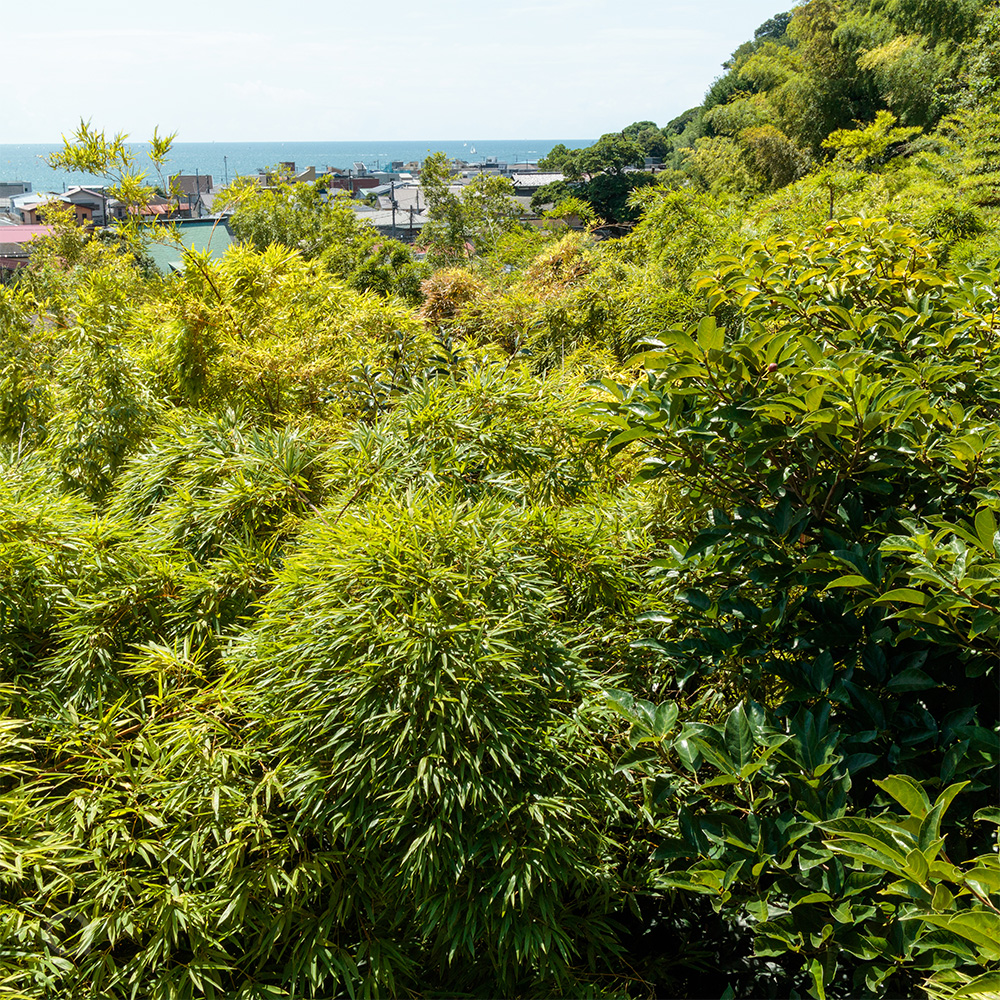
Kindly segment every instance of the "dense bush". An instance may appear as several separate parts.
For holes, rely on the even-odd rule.
[[[1000,621],[1000,535],[996,527],[1000,394],[995,321],[1000,281],[997,272],[947,273],[915,232],[883,223],[848,220],[802,238],[750,244],[739,257],[720,257],[700,283],[708,308],[728,319],[729,331],[709,315],[688,332],[672,331],[643,359],[650,379],[631,388],[612,386],[614,399],[599,410],[613,426],[612,449],[640,439],[650,448],[642,475],[671,477],[707,522],[662,569],[664,607],[641,617],[660,626],[648,642],[685,696],[655,707],[620,693],[613,701],[634,726],[631,751],[619,765],[646,774],[667,885],[707,894],[730,916],[754,927],[757,953],[774,964],[740,988],[780,996],[795,955],[811,977],[816,996],[888,991],[909,996],[920,974],[995,959],[996,910],[975,880],[996,881],[995,834],[984,821],[995,819]],[[914,819],[891,822],[879,789],[901,803]],[[942,792],[934,809],[922,786]],[[886,874],[898,879],[874,897]]]

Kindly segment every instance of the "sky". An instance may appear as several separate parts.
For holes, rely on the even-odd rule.
[[[50,142],[72,132],[82,117],[101,130],[147,140],[154,128],[177,133],[177,141],[298,141],[594,137],[642,119],[664,124],[700,101],[728,55],[768,18],[792,4],[774,0],[509,0],[506,4],[456,0],[378,0],[373,3],[303,0],[285,5],[269,0],[224,0],[165,6],[92,0],[82,7],[67,0],[34,0],[30,16],[10,19],[4,33],[5,102],[0,118],[0,143]]]

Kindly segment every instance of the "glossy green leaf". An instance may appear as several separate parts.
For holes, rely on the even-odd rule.
[[[754,761],[755,745],[752,729],[743,704],[739,703],[730,713],[726,721],[725,734],[725,742],[726,748],[737,772],[742,774],[744,770],[752,765]]]
[[[720,350],[724,347],[725,330],[718,327],[713,317],[707,315],[699,323],[697,330],[697,342],[703,351]]]
[[[931,805],[929,798],[921,785],[909,776],[905,775],[891,775],[885,779],[873,781],[876,785],[893,797],[911,815],[922,819],[930,809]]]

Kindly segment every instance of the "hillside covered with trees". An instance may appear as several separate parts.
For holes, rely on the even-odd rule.
[[[443,156],[428,158],[422,180],[432,214],[422,254],[379,235],[317,184],[231,187],[235,244],[219,259],[189,251],[180,273],[162,278],[150,267],[141,224],[94,234],[59,216],[16,282],[0,289],[0,997],[88,1000],[313,997],[815,997],[986,997],[1000,993],[1000,530],[1000,5],[986,0],[810,0],[768,21],[733,56],[700,105],[664,127],[641,121],[583,150],[554,149],[548,161],[568,178],[538,203],[553,206],[549,228],[526,227],[496,177],[450,193]],[[58,162],[116,178],[118,197],[136,204],[149,195],[125,144],[82,126]]]

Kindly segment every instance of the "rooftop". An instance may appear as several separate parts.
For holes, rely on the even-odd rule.
[[[221,257],[233,242],[231,233],[224,221],[216,219],[182,220],[163,226],[161,231],[151,238],[147,246],[147,252],[159,272],[164,275],[184,269],[183,257],[186,250],[207,251],[212,259]]]
[[[46,235],[52,232],[52,227],[39,224],[35,225],[27,224],[25,225],[4,225],[0,230],[0,242],[7,244],[24,244],[37,237]]]

